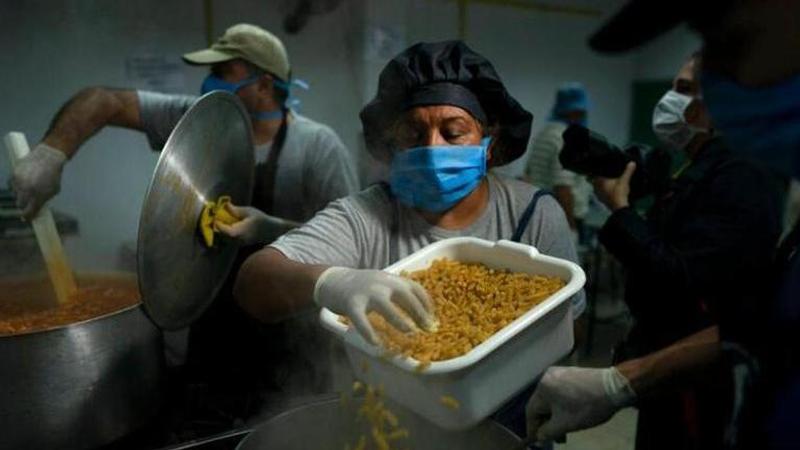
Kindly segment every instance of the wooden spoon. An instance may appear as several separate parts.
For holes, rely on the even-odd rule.
[[[31,222],[39,246],[45,261],[49,276],[54,287],[58,304],[64,304],[70,301],[77,293],[77,285],[63,249],[61,241],[56,228],[52,213],[45,203]],[[19,160],[27,155],[30,151],[25,135],[19,132],[11,132],[6,135],[4,140],[9,153],[12,167],[16,167]]]

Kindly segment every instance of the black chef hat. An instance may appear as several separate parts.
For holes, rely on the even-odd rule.
[[[525,153],[530,133],[533,116],[509,95],[496,71],[488,60],[471,49],[461,41],[446,41],[434,43],[418,43],[408,48],[389,62],[380,75],[376,97],[362,109],[360,116],[368,149],[377,159],[389,161],[393,150],[391,137],[387,133],[402,113],[413,106],[436,105],[451,105],[463,108],[486,126],[497,127],[492,146],[493,151],[492,166],[507,164]]]

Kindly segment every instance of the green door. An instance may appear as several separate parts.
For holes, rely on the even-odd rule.
[[[642,143],[651,146],[658,146],[659,144],[652,130],[652,117],[653,109],[663,95],[671,88],[672,80],[657,80],[655,81],[635,81],[633,85],[632,108],[632,118],[629,138],[631,142]]]

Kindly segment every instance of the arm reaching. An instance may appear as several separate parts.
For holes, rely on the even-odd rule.
[[[24,218],[29,219],[35,215],[44,203],[59,192],[61,175],[67,159],[72,157],[83,143],[99,130],[108,125],[137,129],[141,129],[138,99],[135,91],[118,90],[96,87],[92,87],[81,91],[70,99],[59,111],[54,118],[42,142],[38,144],[30,154],[21,160],[14,170],[11,183],[17,194],[17,205],[22,210]]]
[[[251,315],[265,322],[274,323],[316,304],[329,309],[335,313],[349,317],[358,331],[366,340],[376,345],[379,341],[367,318],[368,311],[378,311],[390,324],[403,331],[412,331],[416,325],[429,330],[434,326],[432,302],[423,288],[412,281],[381,271],[303,264],[292,261],[276,250],[268,247],[251,256],[245,263],[239,273],[234,290],[234,295],[241,306]]]
[[[641,396],[649,396],[672,388],[689,385],[703,380],[705,374],[711,373],[710,369],[718,363],[721,352],[718,326],[713,326],[700,331],[665,348],[643,357],[620,363],[617,367],[621,374],[629,380],[633,389]]]
[[[305,264],[293,261],[274,248],[266,247],[247,258],[239,271],[234,288],[234,296],[241,307],[253,317],[267,323],[276,323],[313,306],[313,296],[315,283],[327,266]]]
[[[540,441],[553,440],[567,433],[593,427],[607,421],[619,410],[634,403],[637,398],[664,392],[674,387],[690,385],[693,381],[702,380],[719,361],[720,351],[718,328],[716,326],[705,329],[670,346],[646,356],[624,362],[615,367],[598,369],[573,367],[552,367],[547,370],[527,405],[526,412],[529,436],[535,436]]]
[[[229,225],[221,223],[217,224],[219,231],[243,245],[263,244],[267,244],[289,231],[302,225],[302,224],[288,219],[284,219],[269,215],[254,207],[247,207],[237,206],[229,203],[225,206],[233,216],[239,218],[239,221]]]
[[[103,127],[110,125],[140,130],[141,123],[138,98],[136,92],[132,90],[122,90],[98,87],[90,87],[82,90],[70,99],[59,111],[54,118],[44,138],[43,142],[61,151],[69,158],[74,155],[82,144]]]

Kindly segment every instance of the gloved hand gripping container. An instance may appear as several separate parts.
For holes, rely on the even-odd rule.
[[[447,360],[433,362],[421,371],[419,361],[408,357],[387,355],[384,350],[368,343],[352,328],[341,321],[339,316],[326,309],[319,313],[323,326],[344,340],[349,360],[356,376],[365,382],[383,388],[389,397],[443,428],[454,430],[466,429],[482,421],[533,381],[548,367],[569,353],[574,345],[572,308],[570,298],[582,288],[585,282],[584,271],[573,262],[541,254],[534,247],[505,240],[495,242],[469,237],[459,237],[436,242],[384,269],[388,272],[398,274],[403,271],[414,271],[428,268],[434,260],[445,258],[461,262],[481,263],[493,268],[561,277],[565,282],[565,286],[462,356]],[[459,405],[454,405],[450,398],[455,399]]]

